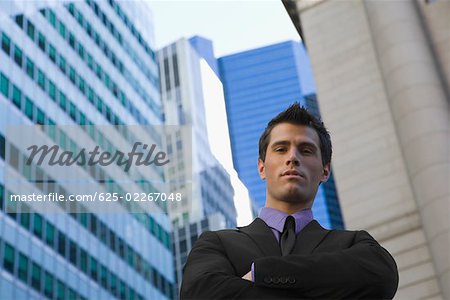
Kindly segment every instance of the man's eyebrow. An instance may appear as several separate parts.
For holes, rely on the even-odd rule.
[[[271,148],[273,148],[277,146],[289,145],[290,143],[289,141],[283,140],[282,140],[274,142],[271,146]],[[300,147],[308,146],[313,148],[316,149],[318,148],[315,144],[307,141],[302,141],[304,142],[299,142],[301,143],[297,146]]]

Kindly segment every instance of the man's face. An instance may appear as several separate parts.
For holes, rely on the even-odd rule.
[[[266,151],[265,162],[258,160],[258,169],[261,178],[266,180],[267,190],[267,201],[272,203],[277,201],[288,202],[294,204],[306,204],[306,208],[311,206],[318,188],[319,183],[327,180],[329,176],[330,170],[329,164],[322,166],[322,160],[320,148],[320,141],[317,132],[312,128],[302,125],[297,125],[286,123],[282,123],[277,125],[272,129],[268,146]]]

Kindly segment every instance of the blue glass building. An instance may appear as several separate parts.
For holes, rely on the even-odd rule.
[[[260,208],[265,204],[265,182],[260,179],[257,169],[258,149],[258,141],[268,121],[295,101],[299,102],[316,115],[320,115],[315,95],[315,87],[310,64],[304,45],[293,41],[289,41],[218,58],[220,76],[223,82],[232,148],[234,166],[240,177],[249,190],[252,198]],[[343,223],[333,176],[327,183],[320,186],[314,203],[313,210],[316,219],[324,226],[328,228],[343,228]]]
[[[145,4],[136,2],[102,1],[87,0],[74,2],[0,1],[0,276],[0,299],[171,299],[177,296],[173,294],[174,277],[170,235],[171,225],[163,205],[152,205],[153,210],[133,210],[135,205],[120,203],[115,213],[105,213],[91,210],[92,206],[73,202],[69,205],[59,203],[51,205],[56,213],[35,210],[29,205],[21,202],[16,211],[7,211],[9,195],[28,192],[46,194],[56,191],[61,194],[80,192],[53,174],[48,165],[36,166],[25,163],[26,157],[19,146],[22,137],[8,138],[8,125],[22,124],[34,129],[48,141],[65,149],[76,149],[94,143],[107,150],[127,142],[132,130],[129,125],[162,125],[158,67],[152,43],[153,26],[146,15]],[[90,181],[100,191],[107,190],[113,181],[113,176],[100,165],[89,168],[74,166],[65,173],[81,173],[80,180]],[[117,180],[113,186],[116,190],[148,192],[153,191],[145,181]],[[149,141],[161,139],[156,132],[147,132],[138,134],[139,139]],[[15,184],[7,174],[14,174],[23,184]],[[44,181],[28,181],[29,175],[48,179]],[[118,168],[117,173],[127,178],[131,173]],[[78,131],[78,136],[71,136],[67,126]]]

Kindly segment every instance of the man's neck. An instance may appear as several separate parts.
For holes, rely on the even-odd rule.
[[[313,203],[293,203],[278,201],[272,201],[266,200],[266,204],[265,207],[268,207],[276,209],[285,213],[291,215],[297,212],[301,211],[305,209],[310,209],[312,205],[311,204]]]

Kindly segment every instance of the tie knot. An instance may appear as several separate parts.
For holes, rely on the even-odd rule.
[[[295,218],[292,216],[290,215],[286,218],[285,222],[283,232],[287,230],[294,230],[295,233]]]

